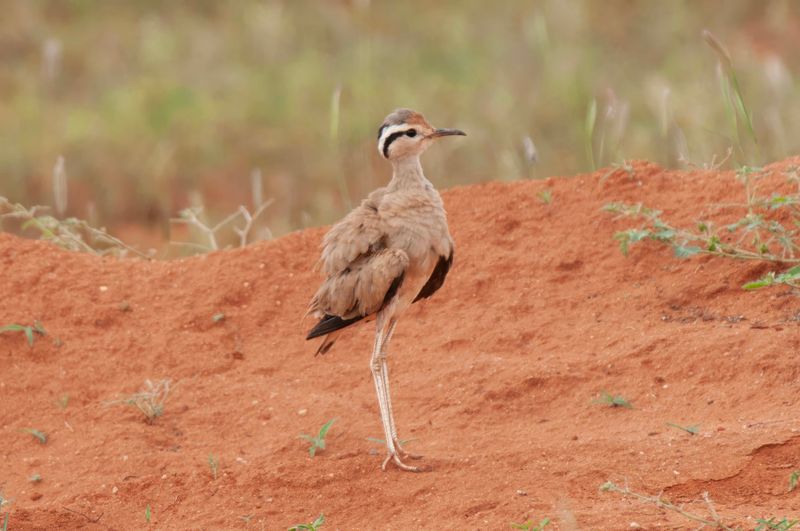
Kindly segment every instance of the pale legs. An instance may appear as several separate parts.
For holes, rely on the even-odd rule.
[[[407,465],[402,462],[399,454],[402,450],[398,441],[390,404],[388,384],[388,372],[386,364],[386,355],[385,346],[390,339],[396,323],[394,319],[385,327],[383,315],[379,315],[377,319],[376,335],[371,362],[371,367],[377,395],[388,454],[382,465],[384,470],[389,460],[393,460],[396,465],[404,470],[418,472],[419,468]]]
[[[381,352],[379,358],[381,362],[381,373],[385,395],[385,399],[388,409],[391,434],[394,445],[403,458],[417,459],[421,459],[422,455],[413,454],[404,450],[398,436],[392,408],[390,387],[388,369],[388,345],[393,335],[397,323],[397,319],[391,319],[384,338],[383,337]],[[384,469],[387,461],[388,463],[388,456],[383,466]]]

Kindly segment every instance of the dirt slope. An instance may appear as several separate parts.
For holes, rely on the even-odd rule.
[[[664,210],[667,218],[689,224],[709,205],[739,201],[743,193],[731,173],[665,171],[652,164],[637,163],[633,177],[622,171],[532,182],[496,183],[449,190],[444,195],[456,244],[456,263],[442,291],[414,308],[398,327],[392,354],[393,400],[401,433],[435,470],[419,475],[378,469],[384,453],[366,438],[382,436],[368,361],[373,328],[364,324],[343,337],[328,356],[315,358],[300,318],[319,278],[311,271],[323,229],[305,231],[245,249],[168,262],[104,259],[65,252],[46,244],[0,234],[0,323],[41,321],[50,334],[29,348],[21,334],[0,334],[0,489],[11,500],[9,529],[128,529],[145,527],[145,507],[151,506],[151,525],[160,529],[284,528],[326,513],[325,529],[507,529],[510,522],[549,516],[559,529],[617,529],[691,526],[682,517],[597,489],[607,480],[688,503],[687,509],[706,512],[695,500],[707,490],[726,521],[751,528],[759,517],[800,515],[800,489],[787,493],[789,474],[800,466],[800,421],[797,414],[800,299],[781,289],[747,294],[739,285],[764,273],[764,266],[704,257],[677,261],[668,249],[647,242],[623,258],[611,236],[629,224],[599,210],[609,200],[641,201]],[[106,403],[138,389],[146,378],[171,378],[175,386],[163,417],[148,426],[133,408]],[[335,416],[326,451],[311,459],[297,434],[313,432]],[[636,409],[611,408],[591,403],[603,389],[627,397]],[[20,428],[38,428],[50,436],[43,446]],[[665,426],[701,424],[697,437]],[[219,458],[219,478],[211,478],[208,454]],[[551,189],[553,203],[543,204],[536,194]],[[778,168],[800,163],[800,158],[772,166],[778,183]],[[70,401],[64,409],[56,403],[66,393]]]

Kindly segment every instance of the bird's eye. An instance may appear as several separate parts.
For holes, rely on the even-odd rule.
[[[416,136],[417,132],[415,129],[411,129],[405,132],[406,136],[411,137],[413,137],[412,138]]]

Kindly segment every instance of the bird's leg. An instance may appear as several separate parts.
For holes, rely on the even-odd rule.
[[[398,450],[395,445],[396,436],[394,436],[390,417],[390,411],[387,400],[388,392],[383,374],[381,356],[383,352],[383,346],[384,328],[382,320],[379,315],[375,342],[371,362],[371,368],[379,403],[382,424],[384,429],[385,443],[387,448],[388,454],[382,465],[383,471],[391,459],[399,467],[404,470],[411,471],[420,471],[417,467],[410,466],[403,463],[398,454]]]
[[[397,323],[397,319],[391,319],[387,329],[385,337],[382,342],[381,351],[379,358],[381,362],[381,374],[385,396],[384,400],[387,406],[391,437],[396,448],[400,452],[404,458],[421,459],[421,455],[409,453],[403,449],[397,433],[391,401],[391,397],[388,370],[388,345],[393,335]]]

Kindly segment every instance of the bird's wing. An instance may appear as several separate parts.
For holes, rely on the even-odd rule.
[[[404,251],[397,249],[384,249],[361,256],[342,271],[327,278],[314,296],[309,306],[309,312],[319,317],[321,321],[307,334],[307,339],[322,336],[343,328],[379,311],[390,302],[402,285],[409,258]]]
[[[403,250],[386,248],[386,225],[379,213],[378,207],[386,189],[377,189],[355,209],[329,231],[323,239],[322,246],[321,265],[326,278],[312,299],[307,312],[321,319],[309,333],[307,339],[322,336],[345,327],[377,312],[393,298],[402,283],[408,263],[408,256]]]
[[[322,251],[320,261],[323,273],[329,277],[340,273],[361,257],[385,247],[382,241],[386,233],[385,224],[378,212],[378,207],[386,189],[381,188],[373,192],[357,207],[338,223],[332,227],[322,240]]]
[[[426,283],[415,298],[413,302],[432,296],[443,284],[452,264],[454,255],[452,247],[448,256],[440,256],[438,261],[431,275]]]

